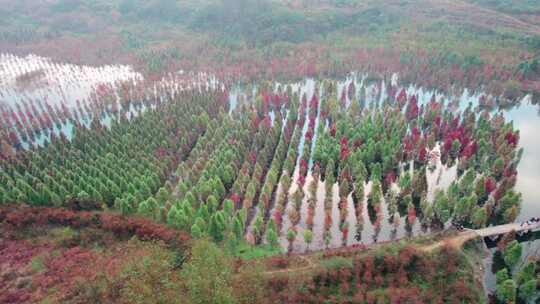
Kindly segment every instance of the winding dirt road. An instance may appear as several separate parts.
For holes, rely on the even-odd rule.
[[[422,251],[429,253],[444,246],[450,246],[457,249],[462,248],[465,243],[474,239],[499,235],[514,232],[534,231],[540,228],[540,222],[539,222],[528,225],[519,223],[513,223],[502,225],[487,227],[482,229],[474,230],[469,229],[461,232],[453,236],[446,237],[434,243],[425,245],[417,245],[417,248]],[[290,273],[312,270],[319,266],[308,256],[297,256],[307,263],[306,266],[276,270],[264,272],[264,274],[269,276]],[[375,246],[380,246],[381,244],[376,243],[358,250],[365,250]]]

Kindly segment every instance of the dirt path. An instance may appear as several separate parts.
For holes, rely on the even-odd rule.
[[[474,230],[469,229],[458,233],[459,234],[444,237],[438,241],[430,244],[420,245],[414,245],[419,250],[428,253],[430,253],[444,246],[450,246],[456,249],[461,249],[465,243],[474,239],[479,238],[508,233],[512,231],[516,232],[523,231],[528,231],[535,230],[540,228],[540,222],[527,225],[522,225],[519,223],[513,223],[502,225],[487,227],[482,229]],[[289,268],[265,272],[264,275],[273,275],[283,273],[288,273],[315,269],[318,265],[308,256],[297,256],[308,264],[305,266],[294,268]],[[384,246],[384,244],[378,243],[374,243],[369,246],[358,249],[363,251],[378,246]]]
[[[433,251],[446,245],[449,245],[453,247],[458,249],[462,247],[464,243],[480,236],[473,230],[460,233],[457,235],[444,238],[441,240],[431,244],[423,245],[416,245],[417,249],[429,253]],[[292,268],[288,268],[277,270],[267,271],[263,274],[269,276],[275,275],[305,271],[315,269],[319,266],[308,256],[302,255],[297,257],[301,259],[308,264],[305,266]],[[384,243],[374,243],[369,246],[363,248],[358,250],[365,251],[374,247],[387,245]]]
[[[457,249],[461,248],[465,243],[480,236],[473,230],[468,231],[452,237],[445,238],[435,243],[428,245],[418,247],[421,251],[428,252],[428,253],[433,251],[444,246],[450,246]]]
[[[431,244],[421,245],[416,246],[418,250],[430,253],[444,246],[450,246],[457,249],[461,248],[465,243],[481,236],[474,230],[467,230],[469,231],[462,232],[454,236],[446,237],[436,242]],[[308,264],[306,266],[291,268],[269,271],[264,272],[264,275],[270,276],[275,275],[288,273],[292,273],[311,270],[317,268],[318,265],[308,256],[297,256]],[[374,247],[384,245],[384,244],[375,243],[367,247],[362,248],[360,250],[364,251]]]
[[[309,257],[305,256],[297,256],[301,259],[307,263],[307,265],[305,266],[294,268],[289,268],[277,270],[269,271],[264,272],[264,275],[272,276],[273,275],[287,273],[310,270],[316,268],[316,266],[314,262]]]

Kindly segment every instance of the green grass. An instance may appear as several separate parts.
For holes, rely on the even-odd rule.
[[[264,245],[254,246],[247,243],[243,241],[235,247],[234,254],[236,256],[246,260],[271,256],[280,254],[282,253],[281,248],[274,248],[268,245]]]
[[[45,270],[46,268],[45,264],[46,254],[40,254],[33,257],[30,263],[30,267],[33,272],[40,272]]]
[[[59,246],[66,247],[68,246],[77,239],[78,235],[78,231],[75,230],[70,227],[63,227],[59,228],[55,228],[51,229],[48,233],[50,240]]]
[[[353,266],[353,260],[350,258],[348,258],[336,256],[337,257],[333,257],[323,260],[320,261],[320,265],[325,268],[332,269],[338,269],[347,267],[348,268],[352,268]]]

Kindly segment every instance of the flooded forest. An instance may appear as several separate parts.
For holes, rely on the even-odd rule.
[[[540,194],[540,137],[535,133],[540,130],[540,2],[528,0],[336,0],[91,0],[0,0],[0,303],[374,303],[538,303],[540,299]]]

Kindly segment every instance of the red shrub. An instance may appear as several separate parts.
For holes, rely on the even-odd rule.
[[[289,266],[289,259],[288,257],[280,256],[275,256],[277,257],[273,257],[268,260],[268,265],[273,268],[283,269]]]

